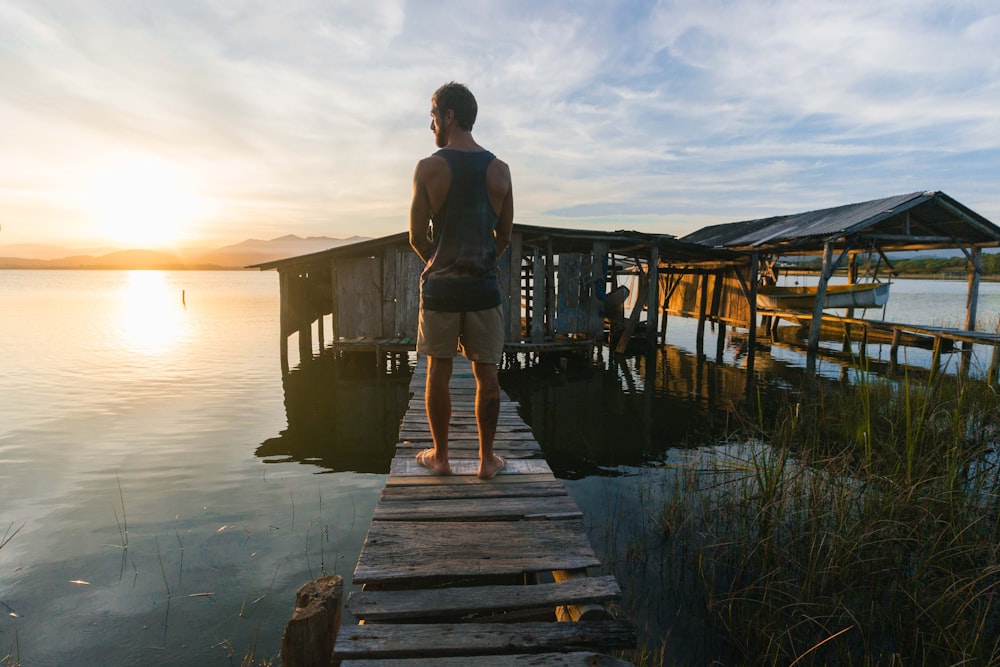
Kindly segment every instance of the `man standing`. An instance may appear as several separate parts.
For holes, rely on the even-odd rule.
[[[420,301],[417,351],[429,357],[425,401],[434,447],[420,452],[416,461],[438,475],[451,473],[448,457],[448,429],[451,415],[450,382],[453,360],[458,348],[472,362],[476,385],[476,417],[479,440],[479,479],[492,479],[505,465],[504,459],[492,452],[501,400],[497,367],[501,359],[504,335],[497,259],[510,243],[513,220],[513,197],[509,167],[475,142],[471,133],[477,114],[477,103],[471,92],[462,84],[451,82],[440,87],[432,96],[431,125],[439,151],[419,161],[415,170],[410,215],[409,243],[426,264],[420,279]]]

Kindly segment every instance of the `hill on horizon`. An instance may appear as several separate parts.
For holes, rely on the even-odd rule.
[[[299,237],[292,234],[269,240],[249,239],[238,243],[218,248],[188,248],[167,252],[143,249],[123,250],[99,249],[82,251],[41,244],[20,244],[0,246],[0,269],[146,269],[179,270],[242,269],[250,265],[316,252],[351,243],[367,240],[367,237],[355,236],[344,239],[328,237]]]

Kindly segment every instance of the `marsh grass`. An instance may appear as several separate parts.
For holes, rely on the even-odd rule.
[[[0,657],[0,667],[17,667],[21,664],[20,659],[20,646],[19,637],[15,628],[14,642],[7,654]],[[0,538],[0,550],[12,541],[23,528],[27,524],[23,523],[15,529],[13,523],[11,523]],[[0,600],[0,607],[3,607],[11,616],[16,617],[16,613]]]
[[[1000,470],[997,452],[1000,422],[995,390],[981,383],[940,375],[921,386],[861,376],[850,390],[827,391],[808,402],[789,402],[768,421],[758,412],[722,446],[699,450],[686,465],[659,479],[660,506],[645,527],[646,551],[662,554],[658,563],[627,558],[613,564],[624,589],[632,586],[640,569],[656,568],[663,592],[676,602],[675,621],[651,631],[635,662],[646,665],[722,663],[732,665],[885,665],[1000,664]],[[687,638],[701,635],[705,644],[671,648],[671,634],[688,627]]]

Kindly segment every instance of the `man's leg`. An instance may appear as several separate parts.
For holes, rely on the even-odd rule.
[[[503,460],[494,455],[493,448],[500,406],[500,391],[497,368],[497,364],[474,362],[473,369],[477,385],[476,398],[476,418],[478,430],[480,463],[477,476],[482,479],[491,479],[504,465]]]
[[[422,464],[441,474],[451,473],[448,457],[448,435],[451,412],[451,405],[449,384],[453,366],[452,358],[427,357],[428,371],[425,392],[425,407],[434,444],[433,457],[422,453],[418,455]]]

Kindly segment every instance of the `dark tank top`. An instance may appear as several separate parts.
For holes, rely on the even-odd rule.
[[[424,309],[454,312],[464,312],[493,308],[501,304],[501,294],[497,274],[496,246],[494,232],[498,218],[489,201],[486,172],[495,155],[488,151],[471,152],[452,149],[442,149],[434,153],[447,161],[451,172],[450,185],[445,203],[432,217],[433,228],[431,256],[421,275],[421,304]]]

